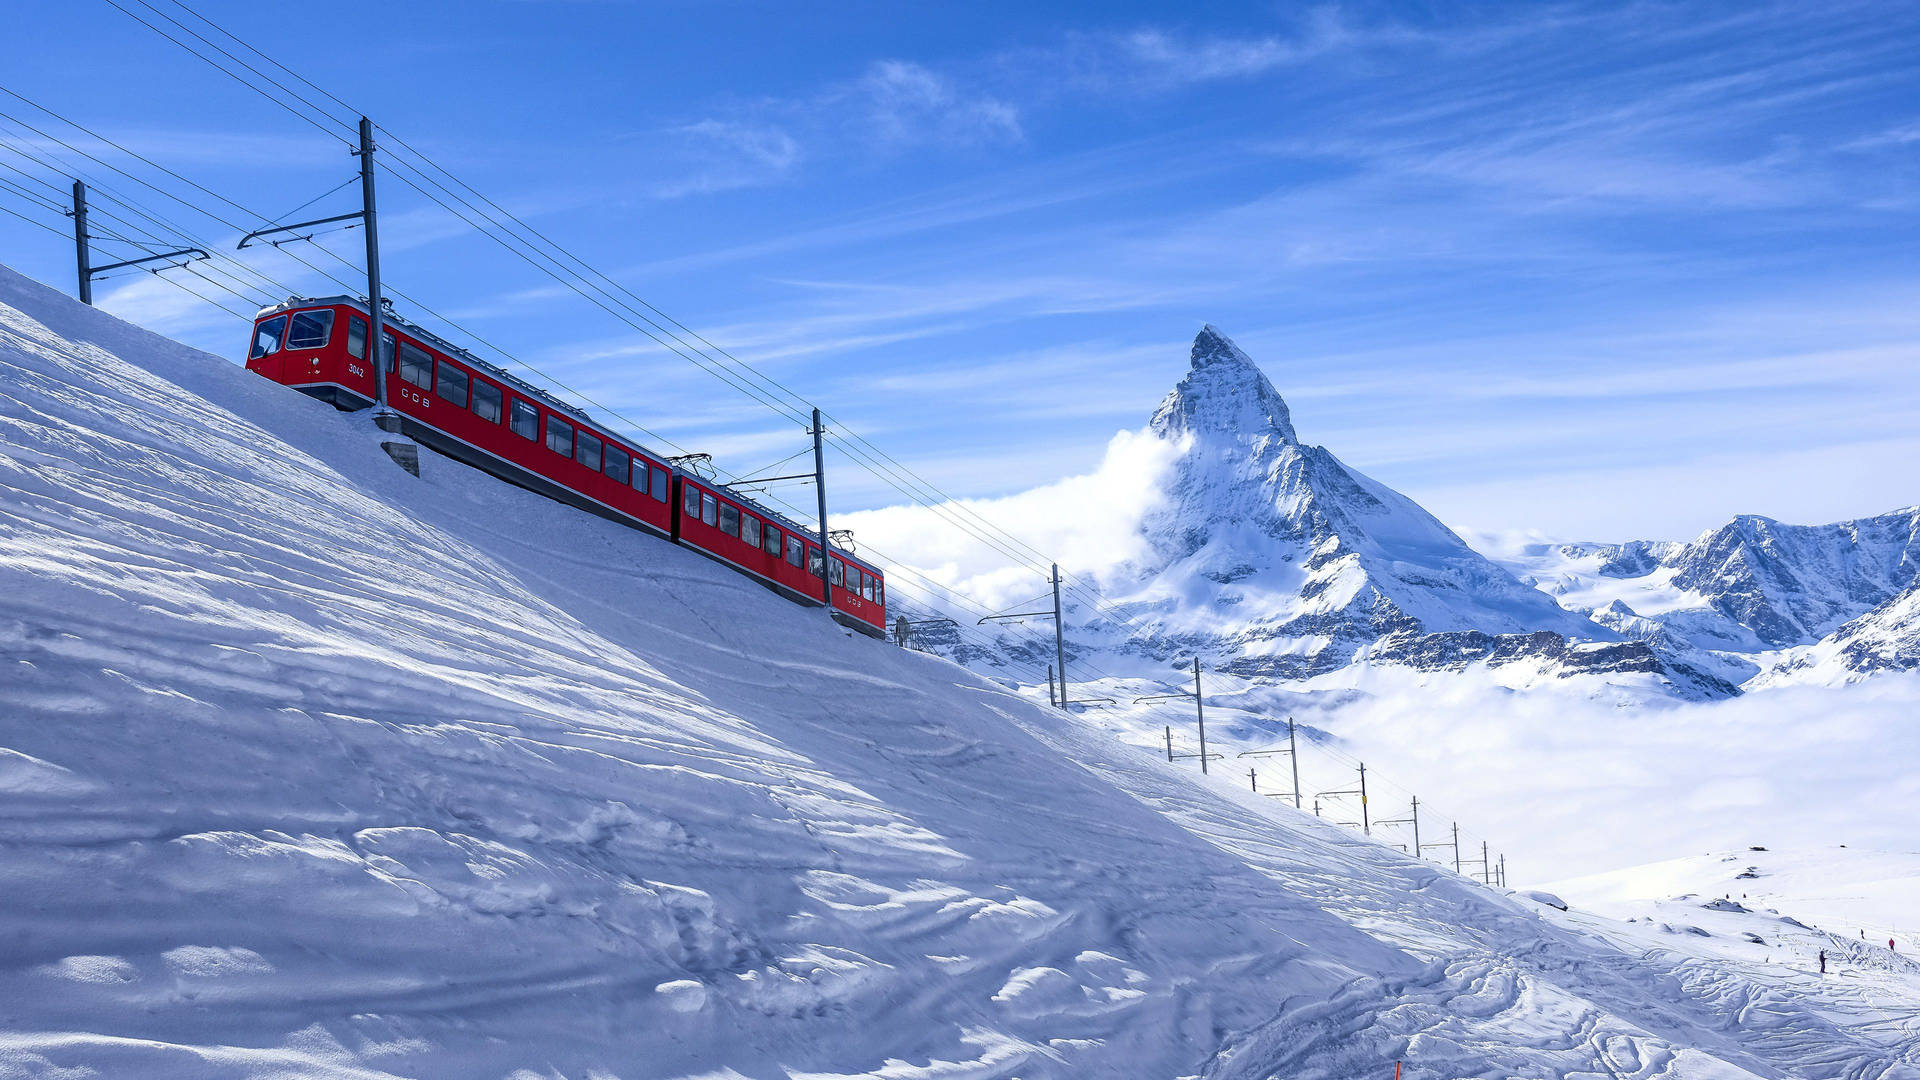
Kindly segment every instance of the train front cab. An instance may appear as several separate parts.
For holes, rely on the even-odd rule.
[[[367,356],[368,318],[362,313],[345,306],[318,306],[278,312],[257,320],[246,363],[249,370],[343,409],[361,409],[373,404],[374,388]]]

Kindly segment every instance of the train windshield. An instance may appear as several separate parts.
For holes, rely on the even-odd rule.
[[[334,317],[334,311],[322,309],[293,313],[287,344],[288,349],[316,349],[325,347],[329,339]]]
[[[288,322],[288,316],[281,315],[258,325],[248,359],[258,359],[272,354],[280,350],[282,338]]]

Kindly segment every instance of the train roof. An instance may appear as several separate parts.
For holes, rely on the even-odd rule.
[[[605,431],[607,427],[591,417],[587,412],[560,399],[513,374],[405,318],[394,313],[390,307],[382,315],[383,323],[397,326],[509,386],[515,391],[583,424]],[[641,446],[646,453],[668,464],[676,471],[693,476],[736,501],[753,507],[756,513],[776,521],[789,531],[804,536],[817,535],[816,531],[767,506],[761,501],[738,491],[731,485],[695,473],[672,462],[671,457]],[[259,310],[254,319],[306,307],[344,305],[370,314],[366,298],[341,295],[324,297],[292,297]],[[879,572],[869,561],[839,546],[829,545],[832,551],[870,571]]]

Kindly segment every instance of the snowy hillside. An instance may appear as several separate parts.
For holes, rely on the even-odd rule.
[[[1890,940],[1911,960],[1920,960],[1920,851],[1890,852],[1841,845],[1812,849],[1759,846],[1663,861],[1545,885],[1577,906],[1620,918],[1646,917],[1666,906],[1730,899],[1755,912],[1788,916],[1814,929],[1883,949]]]
[[[188,1077],[1379,1077],[1502,1076],[1917,1076],[1919,981],[1888,971],[1869,1000],[1793,972],[1510,898],[1224,784],[1209,785],[940,660],[856,637],[695,556],[430,457],[417,481],[385,460],[365,423],[123,324],[0,270],[0,739],[0,1075]]]

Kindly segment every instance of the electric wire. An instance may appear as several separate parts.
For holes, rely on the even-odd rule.
[[[391,174],[459,220],[488,236],[501,246],[616,318],[637,330],[665,349],[708,371],[742,393],[787,419],[800,420],[790,405],[775,396],[774,390],[788,400],[812,407],[801,395],[706,339],[598,271],[569,251],[480,193],[423,153],[385,129],[380,128],[396,145],[480,200],[542,243],[536,243],[516,233],[495,217],[433,179],[422,169],[404,161],[401,155],[390,153],[389,158],[420,179],[494,226],[506,239],[451,207],[408,177],[390,169]],[[822,433],[844,456],[945,520],[995,550],[1036,571],[1040,568],[1033,560],[1046,558],[1039,551],[962,501],[953,497],[922,477],[822,410],[822,420],[834,419],[834,431]],[[1068,571],[1062,573],[1063,583],[1072,582],[1063,589],[1097,612],[1118,620],[1123,625],[1143,626],[1137,618],[1120,611],[1112,602],[1105,599],[1093,584]],[[269,83],[335,123],[342,123],[324,109],[219,47],[143,0],[133,0],[198,40],[257,74]],[[352,111],[350,106],[254,46],[236,37],[179,0],[173,0],[175,5],[332,101]],[[707,347],[702,350],[595,283],[594,277]],[[219,65],[183,42],[110,0],[110,4],[193,55],[214,66]],[[256,85],[226,73],[327,134],[340,137],[309,117],[269,94]],[[167,173],[229,205],[246,210],[229,200],[162,167]],[[395,294],[451,325],[458,325],[394,289]],[[634,317],[624,316],[581,287],[582,283]],[[1094,671],[1104,678],[1118,678],[1092,665],[1081,663],[1080,668]],[[947,586],[939,586],[940,594],[950,600],[959,596]],[[705,350],[710,349],[732,363],[730,368]],[[298,262],[335,281],[340,281],[295,257]],[[532,257],[516,249],[515,241],[535,253]],[[583,268],[586,273],[569,269],[568,261]],[[345,262],[321,245],[315,245],[337,260]],[[542,248],[542,244],[561,254],[558,258]],[[521,367],[552,380],[522,362]],[[463,328],[459,328],[475,340],[485,341]],[[132,155],[148,164],[160,167],[138,155]],[[962,523],[958,515],[964,515],[972,522]],[[494,351],[508,355],[496,346],[488,345]],[[905,567],[904,563],[894,562],[895,567]],[[597,407],[610,412],[605,406],[595,403]],[[180,201],[177,196],[167,193],[168,197]],[[767,389],[758,389],[752,383],[757,383]],[[317,202],[317,197],[301,207]],[[346,186],[342,184],[326,194]],[[657,438],[661,438],[657,433],[647,432]]]

